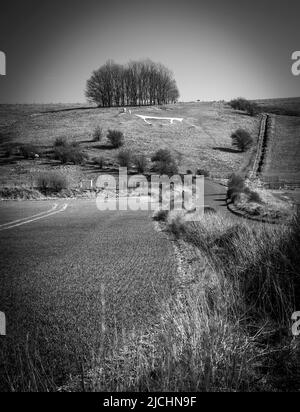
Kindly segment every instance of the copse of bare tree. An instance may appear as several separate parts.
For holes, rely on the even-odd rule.
[[[170,103],[175,103],[179,97],[179,92],[175,80],[171,71],[163,65],[159,63],[155,63],[150,60],[137,61],[133,61],[124,66],[110,60],[92,74],[91,78],[87,81],[86,96],[88,100],[96,104],[100,107],[154,105],[160,105]]]

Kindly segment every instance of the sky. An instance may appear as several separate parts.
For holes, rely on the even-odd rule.
[[[110,59],[122,64],[132,60],[147,58],[164,64],[173,71],[180,93],[180,101],[209,100],[227,100],[240,96],[251,99],[300,96],[300,76],[293,76],[291,69],[292,63],[291,56],[293,52],[300,49],[300,32],[299,28],[300,2],[292,0],[246,0],[105,0],[3,0],[0,9],[0,51],[5,52],[7,64],[6,76],[0,76],[0,103],[73,103],[86,101],[84,92],[87,80],[93,71]]]

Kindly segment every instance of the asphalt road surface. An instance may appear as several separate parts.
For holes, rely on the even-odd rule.
[[[114,211],[99,212],[95,200],[63,200],[56,201],[4,202],[0,204],[0,248],[1,252],[0,275],[0,311],[5,312],[7,323],[7,337],[0,337],[0,348],[12,361],[16,356],[15,349],[27,342],[32,352],[37,349],[45,365],[55,371],[55,380],[62,384],[67,374],[71,372],[70,367],[76,356],[85,356],[98,345],[103,333],[114,333],[122,328],[126,330],[145,328],[156,320],[161,304],[172,291],[176,268],[172,244],[164,234],[156,231],[151,218],[152,212]],[[224,213],[228,213],[225,203],[225,188],[206,180],[205,187],[205,204]]]

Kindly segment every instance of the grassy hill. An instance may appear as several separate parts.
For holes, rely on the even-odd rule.
[[[160,107],[139,107],[133,108],[131,113],[123,114],[121,109],[116,108],[106,109],[90,108],[86,106],[74,105],[51,105],[47,106],[31,105],[0,106],[0,127],[1,139],[0,156],[1,177],[0,184],[9,185],[17,182],[27,184],[38,171],[53,168],[61,168],[75,184],[80,180],[94,178],[99,174],[99,169],[91,160],[96,157],[103,156],[109,168],[117,168],[119,164],[116,160],[117,150],[111,148],[105,137],[102,142],[93,142],[92,136],[95,128],[100,125],[106,134],[108,129],[117,129],[123,132],[125,136],[125,148],[130,149],[135,154],[145,154],[149,159],[155,151],[161,148],[169,148],[180,163],[180,170],[185,173],[188,168],[195,172],[198,168],[209,170],[211,174],[224,177],[239,169],[245,160],[245,155],[232,149],[230,134],[241,126],[246,129],[256,138],[258,133],[259,119],[250,117],[234,111],[225,105],[216,103],[181,103]],[[67,138],[71,142],[76,141],[88,155],[90,159],[85,166],[75,166],[69,165],[61,167],[58,162],[52,159],[53,142],[59,137]],[[39,146],[43,154],[39,160],[25,160],[15,154],[7,158],[3,157],[8,145],[18,146],[25,143],[32,143]],[[180,117],[184,119],[182,123],[175,123],[171,125],[169,121],[152,120],[152,125],[148,125],[135,114],[162,117]]]

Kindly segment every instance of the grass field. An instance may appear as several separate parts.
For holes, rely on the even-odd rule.
[[[171,293],[176,271],[176,263],[172,257],[172,245],[167,238],[154,230],[150,215],[146,212],[98,212],[95,202],[75,200],[69,207],[66,213],[28,225],[2,232],[0,238],[1,255],[0,276],[0,294],[1,310],[7,315],[7,338],[0,337],[0,390],[18,391],[53,390],[68,381],[70,375],[81,374],[81,365],[85,366],[103,351],[108,357],[112,341],[115,349],[120,347],[125,336],[134,330],[138,333],[154,324],[161,310],[161,306]],[[16,202],[2,203],[0,213],[6,222],[48,209],[53,205],[50,201],[42,202]]]
[[[274,99],[258,100],[256,101],[263,109],[266,112],[272,113],[278,115],[283,115],[300,116],[300,98],[282,98],[280,99]]]
[[[72,183],[76,184],[79,180],[92,178],[98,176],[99,170],[90,160],[84,167],[68,165],[61,168],[59,163],[51,159],[52,146],[56,138],[64,137],[71,141],[79,142],[91,160],[95,157],[103,156],[109,168],[119,167],[116,158],[117,150],[112,149],[106,139],[99,143],[92,141],[93,132],[96,126],[101,126],[106,134],[108,129],[117,129],[123,132],[125,136],[125,148],[132,150],[134,154],[145,154],[149,160],[152,154],[160,148],[169,148],[179,161],[181,171],[186,172],[187,168],[195,172],[198,168],[210,170],[211,174],[223,177],[239,169],[245,160],[245,156],[232,148],[230,136],[232,132],[241,127],[246,129],[256,138],[258,133],[259,119],[250,117],[236,112],[220,103],[183,103],[164,107],[148,107],[132,108],[132,114],[122,114],[120,109],[75,108],[71,106],[0,106],[0,122],[1,144],[0,151],[5,152],[7,145],[15,145],[27,143],[33,143],[39,146],[44,154],[39,160],[32,160],[26,161],[18,156],[12,156],[8,158],[0,158],[1,177],[0,184],[8,186],[15,183],[30,183],[38,171],[51,168],[60,168],[68,175]],[[137,118],[135,114],[163,117],[181,117],[185,119],[182,124],[176,123],[172,125],[167,121],[153,121],[152,125],[148,125],[141,119]]]
[[[263,178],[268,179],[277,178],[281,181],[292,182],[296,181],[300,182],[300,117],[292,116],[273,116],[274,130],[269,135],[267,146],[267,150],[263,170]]]

